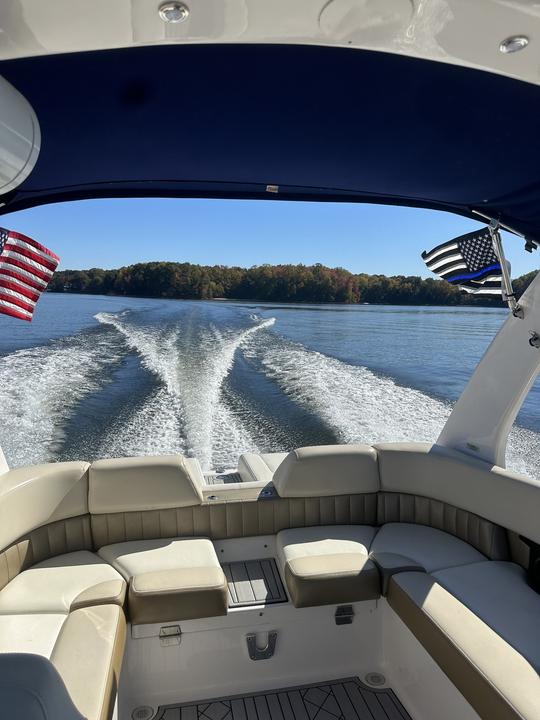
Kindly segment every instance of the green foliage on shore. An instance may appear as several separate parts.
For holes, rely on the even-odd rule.
[[[319,264],[311,266],[297,265],[262,265],[249,268],[195,265],[188,263],[164,262],[150,262],[137,264],[112,270],[94,268],[87,270],[68,270],[57,272],[50,283],[50,291],[61,292],[185,299],[208,299],[219,298],[275,302],[360,303],[416,305],[502,305],[498,298],[475,297],[460,291],[452,285],[434,278],[423,279],[417,276],[394,276],[354,274],[342,268],[329,268]],[[532,272],[515,280],[514,287],[518,296],[526,289],[537,272]]]

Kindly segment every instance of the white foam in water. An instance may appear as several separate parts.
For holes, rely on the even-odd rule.
[[[63,428],[77,405],[86,396],[102,386],[106,368],[120,359],[117,348],[105,337],[91,339],[74,336],[55,341],[49,345],[16,351],[0,359],[0,405],[2,416],[2,447],[10,466],[27,465],[56,460],[57,451],[64,438]]]
[[[364,367],[354,366],[296,344],[277,340],[273,343],[252,343],[245,351],[258,357],[266,374],[276,382],[291,399],[319,417],[334,430],[341,443],[365,442],[370,444],[386,441],[423,441],[432,442],[436,440],[451,410],[451,404],[440,401],[412,388],[400,386],[391,379],[379,376]],[[510,436],[506,465],[515,470],[535,476],[538,471],[539,434],[520,428],[514,428]]]
[[[143,364],[163,385],[163,392],[159,392],[131,417],[126,426],[115,433],[109,453],[185,452],[198,458],[204,470],[222,466],[242,452],[258,449],[249,432],[223,403],[221,397],[222,385],[232,367],[236,350],[254,333],[273,324],[273,318],[241,331],[226,331],[215,328],[193,328],[189,323],[161,328],[143,328],[132,325],[127,314],[100,313],[95,317],[102,323],[114,326],[125,338],[131,348],[137,351]]]

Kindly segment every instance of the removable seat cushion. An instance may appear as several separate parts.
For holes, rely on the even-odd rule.
[[[450,567],[485,561],[485,557],[469,544],[450,534],[428,526],[406,523],[387,523],[380,528],[371,546],[371,553],[397,553],[417,563],[428,572]]]
[[[227,582],[211,541],[205,538],[171,538],[125,542],[103,547],[98,553],[116,568],[130,584],[128,602],[130,618],[133,624],[168,622],[174,620],[185,620],[227,614]]]
[[[389,581],[388,600],[389,604],[483,720],[540,720],[540,678],[536,670],[526,658],[429,574],[418,572],[394,574]],[[488,586],[485,593],[496,603],[496,590]],[[472,570],[475,566],[470,565],[466,568]]]
[[[267,453],[263,454],[249,453],[245,453],[239,456],[238,465],[238,470],[243,482],[260,482],[266,484],[271,483],[275,472],[279,466],[287,456],[287,453]]]
[[[19,574],[0,591],[0,615],[32,613],[66,613],[79,607],[95,604],[123,604],[126,590],[126,583],[118,572],[94,553],[87,551],[79,551],[54,557],[37,564]]]
[[[0,654],[7,653],[28,653],[50,658],[59,634],[67,616],[65,613],[38,613],[26,614],[0,615]]]
[[[78,609],[69,614],[61,630],[51,656],[51,661],[63,680],[73,703],[82,716],[88,720],[108,720],[111,716],[117,693],[126,637],[126,624],[123,610],[118,605],[111,604]]]
[[[276,540],[277,552],[283,575],[291,598],[295,607],[303,607],[352,602],[377,598],[380,594],[380,581],[378,571],[374,563],[369,560],[369,548],[376,532],[375,528],[358,525],[344,525],[342,526],[323,526],[289,529],[279,532]]]
[[[448,569],[432,574],[438,583],[453,595],[526,659],[540,674],[540,596],[527,584],[525,571],[519,566],[513,563],[500,561],[486,561],[481,563]],[[540,693],[538,703],[540,717]]]
[[[138,624],[168,622],[226,615],[228,606],[227,582],[221,567],[192,567],[173,570],[166,570],[144,573],[133,577],[130,585],[128,602],[131,623]]]

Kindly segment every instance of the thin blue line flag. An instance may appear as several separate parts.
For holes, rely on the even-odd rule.
[[[502,295],[502,271],[500,262],[494,250],[490,233],[488,227],[461,236],[437,246],[428,252],[424,250],[422,257],[428,268],[443,279],[469,293],[488,295]]]

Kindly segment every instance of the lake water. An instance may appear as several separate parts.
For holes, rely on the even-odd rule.
[[[506,310],[487,309],[372,306],[306,306],[162,300],[47,294],[40,301],[32,325],[0,316],[0,443],[11,466],[57,460],[181,452],[198,457],[205,469],[234,467],[240,453],[251,450],[276,451],[310,444],[407,440],[435,440],[455,400],[506,315]],[[507,466],[538,476],[540,468],[540,388],[532,389],[512,433]]]

